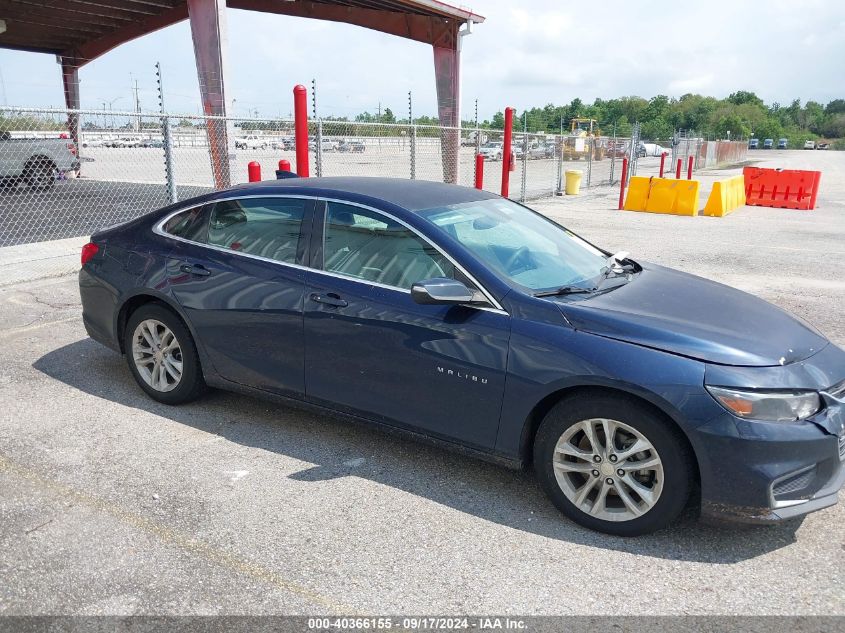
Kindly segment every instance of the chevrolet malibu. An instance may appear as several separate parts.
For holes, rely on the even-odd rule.
[[[85,327],[92,338],[125,355],[134,380],[152,398],[171,406],[190,401],[211,387],[291,401],[421,435],[515,467],[532,465],[544,491],[562,513],[586,527],[618,535],[639,535],[670,525],[690,504],[700,504],[701,514],[766,524],[834,505],[845,474],[845,353],[807,323],[755,297],[717,283],[601,249],[527,207],[483,191],[438,183],[376,178],[294,178],[236,187],[172,205],[124,224],[95,233],[84,248],[79,279]]]

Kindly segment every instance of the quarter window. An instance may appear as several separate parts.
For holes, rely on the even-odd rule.
[[[208,223],[208,215],[209,205],[196,207],[175,215],[167,221],[163,227],[163,231],[170,235],[197,242],[205,242]]]
[[[286,263],[295,263],[297,249],[306,201],[301,199],[277,198],[247,198],[222,201],[215,203],[211,215],[208,232],[208,243],[238,252],[267,258]]]
[[[324,241],[324,270],[408,290],[416,282],[435,277],[454,277],[454,267],[446,257],[404,225],[377,212],[339,203],[328,202]]]

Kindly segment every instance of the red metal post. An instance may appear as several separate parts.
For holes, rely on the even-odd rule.
[[[291,170],[291,166],[290,161],[289,161],[285,159],[281,159],[278,163],[278,169],[281,171],[286,171],[290,172]]]
[[[675,174],[676,179],[681,179],[682,163],[683,162],[682,158],[678,158],[677,162],[676,171],[676,176]]]
[[[687,179],[690,180],[692,179],[694,157],[689,155],[688,159],[687,172]]]
[[[248,182],[257,182],[261,181],[261,168],[260,164],[256,161],[252,161],[248,163]]]
[[[502,164],[501,197],[508,197],[509,192],[510,164],[512,156],[512,131],[514,108],[506,107],[504,115],[504,134],[502,154]]]
[[[624,201],[625,189],[627,182],[628,161],[627,157],[623,157],[622,166],[621,178],[620,185],[620,193],[619,197],[618,210],[622,210],[624,205]]]
[[[302,85],[296,85],[293,90],[294,96],[294,101],[296,168],[296,173],[301,177],[309,177],[308,132],[307,97],[306,88]]]
[[[483,189],[483,178],[484,160],[484,156],[480,153],[475,156],[475,188],[480,190]]]
[[[665,161],[668,154],[664,151],[661,155],[659,177],[662,178],[664,177],[664,173]]]

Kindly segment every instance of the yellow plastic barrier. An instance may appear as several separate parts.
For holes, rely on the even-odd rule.
[[[739,175],[726,180],[715,182],[703,211],[703,215],[718,217],[723,217],[746,204],[745,184],[744,175]]]
[[[699,180],[684,180],[638,177],[632,177],[624,206],[626,210],[679,215],[693,216],[698,214]]]

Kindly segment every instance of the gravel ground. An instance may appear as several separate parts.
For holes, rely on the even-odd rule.
[[[0,287],[0,579],[0,614],[9,614],[499,613],[504,614],[845,614],[845,502],[797,522],[771,527],[715,526],[687,521],[674,528],[638,539],[620,539],[584,530],[559,515],[544,498],[530,473],[515,472],[356,425],[217,391],[188,406],[169,408],[151,401],[135,386],[122,358],[85,338],[74,277]],[[614,211],[616,191],[604,189],[578,199],[561,198],[534,205],[597,243],[747,289],[810,319],[840,345],[845,344],[845,287],[837,260],[845,254],[845,153],[787,152],[769,156],[781,166],[821,168],[824,172],[818,209],[814,213],[746,207],[725,218],[683,218]]]

